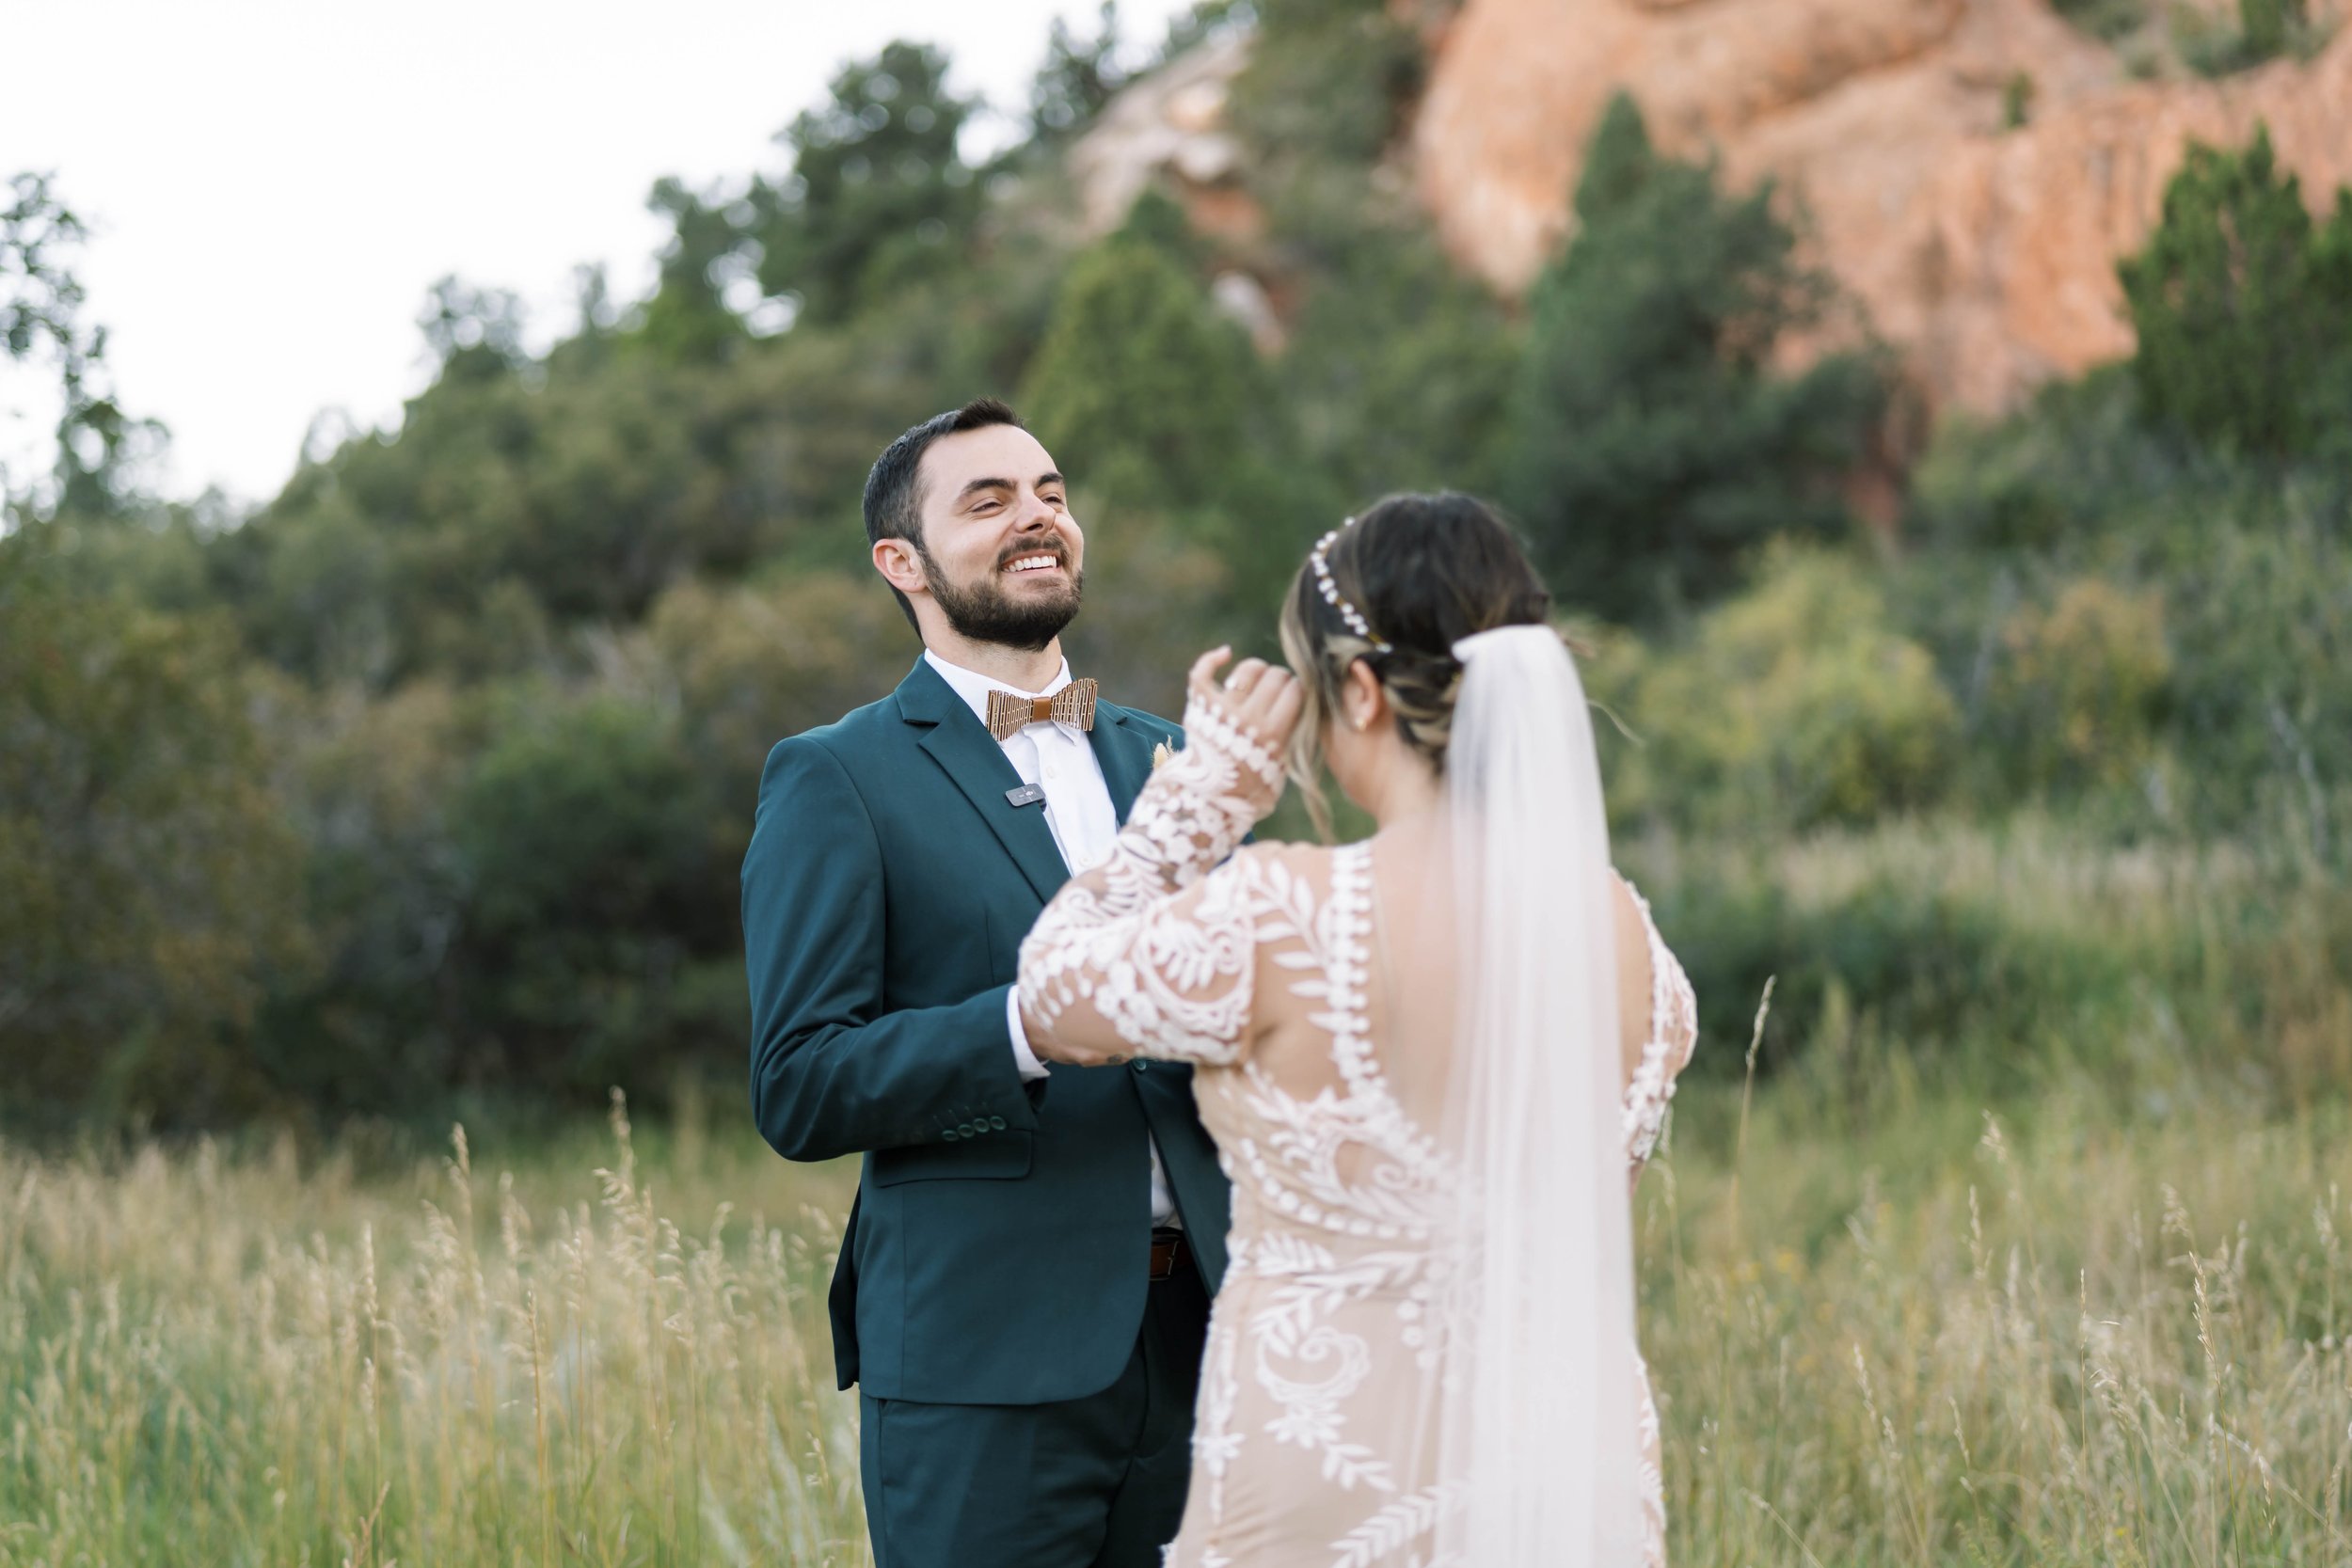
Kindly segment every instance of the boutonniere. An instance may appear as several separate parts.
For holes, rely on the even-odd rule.
[[[1152,756],[1152,768],[1154,772],[1175,753],[1168,743],[1164,741],[1155,745]]]

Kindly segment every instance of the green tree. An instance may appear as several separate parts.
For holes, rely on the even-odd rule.
[[[1227,562],[1246,597],[1294,564],[1315,523],[1307,479],[1293,461],[1271,381],[1243,328],[1220,313],[1205,288],[1152,235],[1165,230],[1167,198],[1148,195],[1129,227],[1084,253],[1073,263],[1020,394],[1029,425],[1081,488],[1091,489],[1118,508],[1147,508]]]
[[[2251,58],[2249,62],[2276,57],[2298,42],[2307,35],[2310,26],[2308,0],[2239,0],[2240,16],[2246,52]]]
[[[2250,69],[2287,54],[2308,55],[2328,37],[2326,28],[2313,26],[2308,0],[2237,0],[2234,22],[2225,13],[2192,8],[2174,8],[2169,18],[2172,41],[2184,63],[2203,76],[2221,77]]]
[[[727,813],[711,798],[707,774],[683,743],[675,707],[612,690],[564,697],[526,685],[513,689],[492,743],[472,762],[451,804],[451,832],[465,879],[463,930],[453,962],[466,996],[467,1073],[591,1095],[612,1084],[659,1088],[683,1065],[731,1058],[739,1051],[744,1010],[738,930],[731,900],[711,894],[730,881],[742,808]],[[635,1074],[659,1069],[652,1085]]]
[[[1425,55],[1411,26],[1385,0],[1257,0],[1250,59],[1234,83],[1230,103],[1232,125],[1264,160],[1368,166],[1387,148],[1422,80]]]
[[[1596,132],[1575,199],[1576,236],[1534,288],[1526,355],[1511,407],[1510,493],[1542,557],[1568,599],[1612,616],[1638,616],[1687,600],[1713,597],[1736,584],[1754,547],[1774,533],[1834,535],[1849,526],[1837,483],[1864,456],[1887,402],[1890,378],[1874,352],[1832,353],[1795,375],[1775,370],[1774,350],[1790,330],[1826,325],[1836,298],[1829,278],[1797,260],[1795,230],[1775,213],[1769,185],[1742,198],[1719,193],[1712,167],[1675,161],[1653,149],[1633,101],[1620,94]]]
[[[648,199],[649,208],[668,219],[673,232],[660,254],[658,289],[644,308],[639,337],[660,354],[675,360],[710,362],[730,358],[748,339],[743,324],[725,299],[731,283],[750,284],[753,266],[745,253],[740,213],[713,194],[696,192],[674,177],[658,181]]]
[[[433,284],[416,323],[445,378],[493,379],[516,368],[528,357],[523,343],[525,314],[519,298],[510,291],[482,289],[467,284],[454,276],[446,276]]]
[[[364,431],[309,463],[248,525],[217,537],[211,553],[257,652],[307,678],[388,690],[422,673],[471,680],[536,669],[581,626],[635,623],[666,589],[699,575],[733,578],[778,553],[835,565],[857,557],[857,495],[873,454],[919,408],[947,401],[934,380],[957,334],[944,325],[918,355],[899,339],[904,325],[801,329],[744,345],[723,364],[640,352],[594,333],[557,343],[530,376],[500,372],[478,342],[410,405],[395,439]]]
[[[834,78],[830,103],[798,116],[778,138],[792,151],[793,169],[784,180],[754,182],[746,232],[760,249],[756,277],[768,294],[792,296],[803,321],[839,322],[959,259],[981,208],[983,193],[957,144],[977,103],[946,87],[947,57],[931,46],[900,41],[889,43],[874,59],[849,64]]]
[[[1290,344],[1274,367],[1308,462],[1353,503],[1392,490],[1450,488],[1491,495],[1498,492],[1505,416],[1519,351],[1517,333],[1493,295],[1457,273],[1419,221],[1366,214],[1361,242],[1337,249],[1330,262],[1304,279]]]
[[[58,580],[49,528],[0,540],[0,1037],[8,1039],[5,1103],[16,1111],[69,1111],[178,1125],[251,1111],[267,1088],[240,1042],[270,984],[307,960],[300,898],[301,847],[269,784],[269,760],[252,717],[259,694],[222,617],[173,617]]]
[[[1083,254],[1072,267],[1020,396],[1032,429],[1079,476],[1123,460],[1154,493],[1180,508],[1211,505],[1229,495],[1225,470],[1254,445],[1253,421],[1265,397],[1264,378],[1244,329],[1219,314],[1204,288],[1159,247],[1123,233]]]
[[[134,506],[138,465],[162,450],[166,432],[157,421],[131,417],[117,402],[106,369],[106,331],[82,319],[86,295],[72,261],[88,233],[83,221],[54,189],[51,176],[27,172],[12,177],[0,214],[0,357],[44,372],[56,382],[55,460],[47,483],[0,469],[0,521],[66,511],[88,518],[119,515]]]
[[[1264,212],[1266,232],[1238,258],[1254,276],[1278,279],[1286,344],[1270,365],[1301,456],[1341,512],[1388,489],[1446,487],[1494,493],[1503,406],[1518,356],[1517,333],[1498,300],[1454,267],[1430,233],[1426,214],[1399,188],[1382,163],[1421,85],[1425,55],[1409,8],[1366,0],[1279,0],[1250,8],[1253,30],[1246,62],[1231,87],[1227,121],[1244,148],[1243,178]],[[1202,9],[1195,28],[1228,25],[1226,14]]]
[[[316,963],[276,985],[252,1031],[250,1055],[278,1095],[326,1116],[396,1114],[426,1103],[474,1074],[461,1045],[469,999],[458,985],[453,951],[465,929],[464,866],[451,835],[450,806],[469,762],[485,745],[486,706],[441,681],[423,680],[365,703],[334,692],[289,702],[272,737],[287,778],[288,821],[307,846],[302,908]]]
[[[2242,154],[2194,144],[2166,191],[2161,220],[2143,250],[2118,266],[2138,341],[2133,365],[2144,409],[2155,423],[2252,454],[2278,456],[2306,451],[2332,432],[2352,404],[2343,400],[2352,374],[2352,198],[2341,194],[2332,222],[2316,230],[2293,173],[2278,167],[2265,126]]]
[[[1090,39],[1080,40],[1062,17],[1052,21],[1046,56],[1030,87],[1028,120],[1032,139],[1048,144],[1071,139],[1087,129],[1129,77],[1119,59],[1120,46],[1116,0],[1102,0],[1096,31]]]
[[[892,687],[903,675],[916,647],[884,585],[860,562],[845,569],[796,571],[748,584],[722,585],[697,579],[681,583],[665,594],[646,616],[643,635],[660,688],[679,694],[681,735],[706,786],[716,792],[725,840],[720,858],[739,861],[749,842],[751,815],[768,750],[781,737],[832,721]]]
[[[2119,42],[2140,29],[2148,21],[2151,8],[2148,0],[2056,0],[2054,8],[2076,26],[2110,43]]]

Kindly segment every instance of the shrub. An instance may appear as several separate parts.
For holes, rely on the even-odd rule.
[[[1702,617],[1688,642],[1620,672],[1602,672],[1601,689],[1623,691],[1623,717],[1645,743],[1629,756],[1622,788],[1613,785],[1613,806],[1622,817],[1653,816],[1685,825],[1768,830],[1867,818],[1933,800],[1946,783],[1959,735],[1958,713],[1926,650],[1892,627],[1883,594],[1864,566],[1845,556],[1792,548],[1776,553],[1756,588]]]
[[[2185,6],[2174,7],[2169,16],[2173,43],[2184,64],[2202,75],[2217,77],[2247,70],[2287,54],[2309,55],[2326,37],[2324,30],[2313,25],[2307,0],[2236,0],[2234,25],[2228,15]]]
[[[1924,1064],[1992,1043],[2015,1071],[2044,1055],[2084,1008],[2118,1004],[2129,996],[2132,955],[2094,934],[2061,935],[2039,921],[2022,920],[2001,900],[1880,873],[1829,898],[1799,898],[1782,881],[1725,869],[1735,856],[1709,857],[1708,873],[1656,891],[1656,910],[1694,985],[1708,1075],[1739,1076],[1765,981],[1773,980],[1772,1016],[1758,1058],[1760,1070],[1774,1071],[1812,1048],[1897,1050]]]
[[[2123,589],[2094,578],[2069,581],[2048,607],[2027,606],[2014,612],[2001,632],[2001,658],[1990,686],[1988,734],[2015,782],[2029,793],[2127,784],[2152,760],[2171,666],[2159,594]]]
[[[2074,25],[2110,43],[2118,41],[2137,31],[2148,20],[2150,13],[2149,0],[2057,0],[2056,9]]]
[[[2101,770],[2066,759],[2053,680],[2074,684],[2074,704],[2104,687],[2137,779],[2108,768],[2099,812],[2132,832],[2154,828],[2267,835],[2283,815],[2321,845],[2342,841],[2327,825],[2333,783],[2352,776],[2352,540],[2341,522],[2352,510],[2352,467],[2322,451],[2282,463],[2150,428],[2137,418],[2129,366],[2116,366],[2078,383],[2048,388],[2032,407],[1997,425],[1947,428],[1919,469],[1907,532],[1921,548],[1886,579],[1899,625],[1932,650],[1977,737],[1967,782],[1980,808],[2002,812],[2024,791],[2099,789]],[[2051,636],[2050,608],[2094,578],[2112,595],[2073,624],[2081,657],[2106,636],[2137,650],[2109,649],[2138,673],[2065,673],[2044,657],[2042,675],[2021,680],[2010,648]]]

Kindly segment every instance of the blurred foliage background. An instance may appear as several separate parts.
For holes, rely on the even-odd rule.
[[[1692,968],[1713,1040],[1700,1071],[1734,1072],[1764,977],[1782,977],[1761,1069],[1809,1057],[1827,1085],[1935,1072],[2026,1092],[2053,1056],[2085,1056],[2117,1095],[2155,1096],[2186,1063],[2262,1098],[2305,1091],[2352,1068],[2352,192],[2317,222],[2264,142],[2200,150],[2173,184],[2155,237],[2121,269],[2140,350],[2003,420],[1920,434],[1897,361],[1857,326],[1799,372],[1776,349],[1854,316],[1804,252],[1801,212],[1656,150],[1629,101],[1606,117],[1575,198],[1579,232],[1518,309],[1454,274],[1385,164],[1422,60],[1410,28],[1375,0],[1204,5],[1163,52],[1246,24],[1257,34],[1228,109],[1264,230],[1246,242],[1193,232],[1178,202],[1148,191],[1116,233],[1084,239],[1063,155],[1127,76],[1110,37],[1057,30],[1020,146],[975,165],[940,53],[904,42],[840,71],[830,101],[783,130],[788,173],[648,194],[673,229],[651,296],[624,302],[584,275],[577,321],[533,355],[511,295],[447,278],[419,316],[440,370],[397,429],[317,441],[283,492],[249,515],[144,494],[137,462],[164,435],[120,407],[73,274],[82,229],[54,181],[19,176],[0,218],[0,345],[64,390],[54,472],[9,475],[0,566],[0,1120],[20,1129],[431,1118],[456,1107],[596,1105],[616,1084],[643,1104],[740,1071],[747,1022],[735,883],[767,746],[888,691],[918,650],[865,557],[857,498],[867,463],[907,423],[977,394],[1011,395],[1074,480],[1091,570],[1072,657],[1121,699],[1172,713],[1186,659],[1225,638],[1270,652],[1273,604],[1308,542],[1352,508],[1392,487],[1469,488],[1509,506],[1591,653],[1619,847]],[[1227,270],[1279,281],[1284,342],[1263,349],[1211,291]]]

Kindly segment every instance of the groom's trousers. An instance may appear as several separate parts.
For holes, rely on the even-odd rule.
[[[1190,1468],[1189,1440],[1208,1312],[1206,1290],[1188,1257],[1150,1286],[1143,1323],[1126,1366],[1110,1387],[1083,1398],[1038,1405],[939,1404],[861,1396],[863,1482],[876,1568],[1157,1568],[1181,1522]],[[1052,1357],[1056,1346],[1040,1342],[1035,1354]]]

